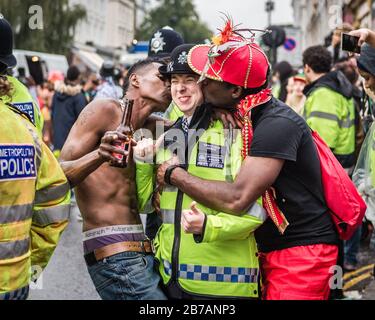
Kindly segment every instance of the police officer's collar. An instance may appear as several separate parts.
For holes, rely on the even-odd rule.
[[[206,130],[209,126],[210,120],[212,113],[212,106],[213,105],[205,103],[198,107],[197,107],[193,115],[190,120],[189,129],[195,129],[197,130],[202,129]],[[179,129],[182,129],[182,123],[183,117],[182,117],[176,122],[175,127]]]
[[[202,132],[201,129],[206,130],[209,128],[211,122],[212,114],[212,106],[213,105],[204,103],[196,109],[194,114],[191,119],[189,127],[190,130],[197,130],[197,132]],[[172,129],[177,129],[182,130],[182,123],[183,117],[180,117],[171,128]],[[171,143],[175,143],[177,141],[168,139],[168,136],[166,136],[164,142],[164,148],[168,147]]]

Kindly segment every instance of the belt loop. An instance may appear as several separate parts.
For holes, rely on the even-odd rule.
[[[144,240],[142,240],[140,241],[141,245],[141,248],[143,253],[146,253],[144,242]]]

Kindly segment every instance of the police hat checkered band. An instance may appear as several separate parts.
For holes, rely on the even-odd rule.
[[[182,279],[191,280],[202,281],[219,282],[242,283],[257,283],[259,275],[259,269],[255,268],[228,267],[206,266],[183,264],[179,265],[178,277]],[[164,260],[163,261],[164,270],[167,275],[171,276],[172,272],[171,264],[168,261]]]

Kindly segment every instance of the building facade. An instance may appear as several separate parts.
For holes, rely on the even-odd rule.
[[[354,28],[371,28],[375,25],[373,21],[375,16],[373,11],[375,7],[375,1],[371,0],[346,0],[343,9],[343,21],[352,24]]]
[[[312,45],[324,44],[324,40],[338,25],[342,24],[342,10],[345,0],[293,0],[292,5],[294,12],[294,18],[296,27],[299,27],[301,31],[302,45],[303,50]]]
[[[86,8],[87,14],[87,18],[78,25],[75,31],[75,43],[78,45],[87,45],[103,47],[110,49],[120,49],[124,50],[133,42],[135,31],[135,10],[136,12],[135,0],[70,0],[70,5],[79,4]]]
[[[370,28],[374,25],[373,21],[375,4],[375,0],[292,0],[292,6],[294,13],[295,26],[300,28],[301,32],[302,44],[303,49],[313,45],[324,44],[326,39],[334,30],[338,26],[345,22],[351,24],[354,28],[365,27]]]

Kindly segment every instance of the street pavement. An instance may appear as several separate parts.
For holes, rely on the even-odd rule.
[[[375,248],[369,248],[368,245],[362,245],[358,257],[359,265],[356,271],[344,274],[344,287],[346,295],[355,299],[364,300],[375,300],[375,283],[374,274],[375,252]]]
[[[77,221],[77,216],[79,212],[78,208],[74,206],[71,211],[70,223],[62,236],[54,254],[34,289],[31,287],[29,300],[96,300],[100,299],[93,285],[87,270],[85,262],[83,258],[82,235],[82,222]]]
[[[77,217],[79,212],[77,206],[73,206],[71,212],[70,224],[63,234],[53,256],[38,282],[36,286],[30,290],[29,300],[96,300],[100,299],[91,281],[83,258],[82,237],[82,222],[78,221]],[[344,274],[344,286],[346,294],[353,299],[370,300],[375,300],[375,284],[374,275],[375,249],[370,249],[362,246],[359,256],[359,269],[355,272]],[[142,219],[144,223],[144,217]]]

